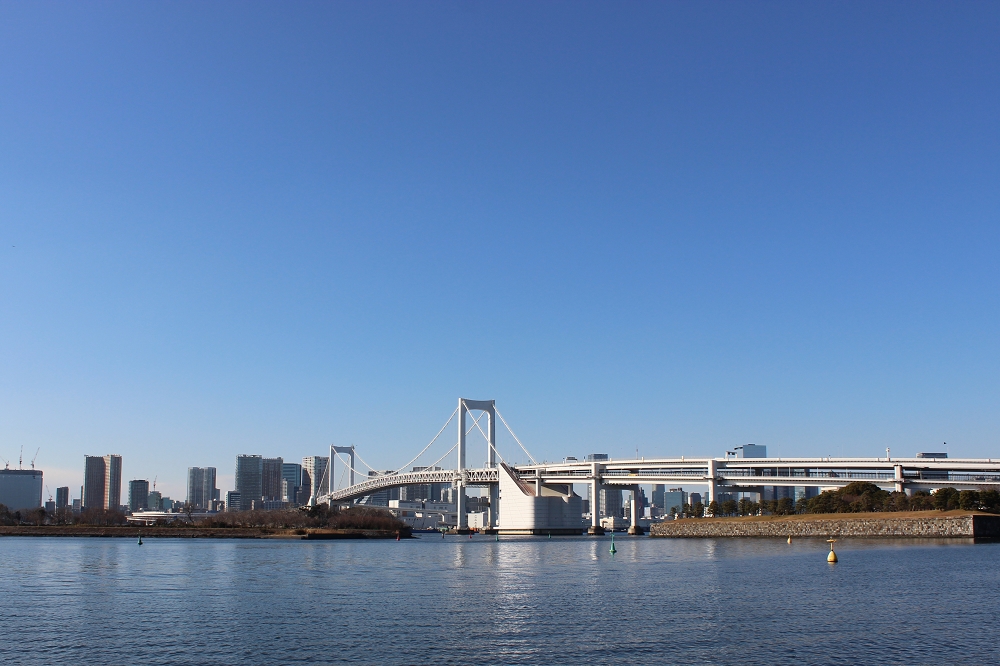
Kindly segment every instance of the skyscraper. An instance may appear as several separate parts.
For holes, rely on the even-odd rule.
[[[311,506],[315,504],[317,498],[327,491],[328,480],[327,476],[329,463],[329,457],[325,456],[310,456],[303,458],[303,485],[307,485],[309,489],[309,495],[307,504]]]
[[[266,458],[262,460],[262,495],[264,500],[269,501],[278,501],[282,500],[282,489],[283,459],[279,457],[277,458]]]
[[[601,514],[606,517],[622,517],[623,503],[622,492],[620,488],[609,486],[604,486],[599,490],[600,502],[599,506]]]
[[[129,483],[129,509],[133,512],[148,509],[149,484],[148,480],[131,480]]]
[[[262,485],[262,455],[238,455],[236,463],[236,476],[235,480],[236,490],[239,494],[240,504],[240,510],[251,510],[256,502],[260,502],[263,496]]]
[[[69,506],[69,487],[57,487],[56,494],[56,508],[63,508]]]
[[[216,467],[190,467],[188,470],[187,503],[196,509],[209,510],[213,509],[213,500],[219,499],[219,492],[216,486]]]
[[[122,456],[113,454],[105,456],[85,456],[85,471],[83,495],[83,508],[100,508],[108,510],[118,510],[120,506],[121,486]]]
[[[299,502],[298,497],[299,491],[302,486],[302,465],[297,463],[282,463],[282,479],[283,483],[282,490],[282,500],[294,504]]]

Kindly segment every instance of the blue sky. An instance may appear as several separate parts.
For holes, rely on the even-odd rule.
[[[223,492],[231,487],[235,454],[258,453],[295,459],[351,443],[376,468],[398,467],[428,442],[461,396],[493,400],[537,459],[602,451],[623,455],[714,455],[751,441],[782,455],[905,455],[947,446],[952,456],[998,456],[1000,118],[1000,7],[993,3],[4,3],[0,11],[0,455],[35,454],[49,486],[81,484],[84,454],[122,453],[126,478],[158,478],[163,491],[181,499],[189,465],[216,465]],[[508,436],[500,453],[521,461]]]

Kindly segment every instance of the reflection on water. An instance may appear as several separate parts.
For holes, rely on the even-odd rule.
[[[419,539],[396,541],[319,541],[147,539],[141,548],[129,539],[0,538],[5,572],[0,581],[0,622],[9,632],[0,645],[0,663],[184,663],[259,664],[303,662],[412,663],[692,662],[699,663],[922,663],[947,658],[960,663],[995,663],[1000,655],[992,637],[1000,626],[993,599],[1000,579],[1000,545],[957,540],[844,540],[838,543],[839,565],[826,564],[827,544],[821,539],[668,540],[616,535],[617,554],[610,554],[610,537],[530,538],[421,535]]]

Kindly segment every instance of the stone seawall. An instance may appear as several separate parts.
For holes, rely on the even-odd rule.
[[[650,536],[681,538],[740,537],[871,537],[875,538],[894,537],[923,537],[1000,538],[1000,516],[986,515],[935,515],[895,517],[890,514],[838,514],[830,515],[730,519],[687,519],[654,523],[650,529]]]

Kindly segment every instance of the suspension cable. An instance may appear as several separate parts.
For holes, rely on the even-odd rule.
[[[489,446],[500,459],[503,463],[507,464],[503,457],[497,449],[495,445],[489,441],[489,438],[486,434],[478,424],[478,418],[475,424],[474,424],[479,430],[486,440]],[[483,412],[484,414],[487,412]]]
[[[363,460],[357,452],[356,448],[355,450],[354,455],[359,460],[367,467],[372,471],[377,471],[376,469]]]
[[[513,432],[507,423],[498,410],[496,410],[494,405],[494,410],[508,431],[514,438],[525,453],[526,453],[533,464],[538,464],[537,462]]]
[[[444,431],[450,423],[459,409],[459,407],[457,407],[452,413],[447,422],[442,427],[428,445],[410,461],[404,465],[396,469],[397,474],[403,469],[410,466],[415,461],[433,444]]]

